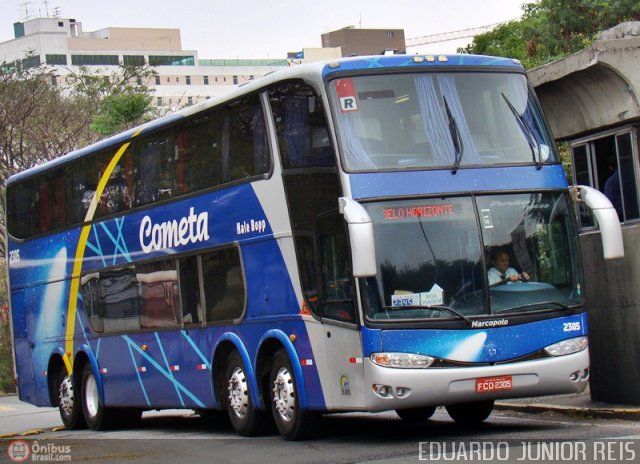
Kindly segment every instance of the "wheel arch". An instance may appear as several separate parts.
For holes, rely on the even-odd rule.
[[[103,405],[105,404],[103,384],[98,365],[97,359],[88,345],[82,343],[79,347],[74,359],[73,368],[74,376],[81,381],[83,373],[84,367],[87,363],[91,366],[97,386],[100,400]]]
[[[244,364],[248,378],[253,404],[260,404],[257,391],[257,382],[253,363],[245,346],[239,336],[233,333],[227,332],[220,337],[217,342],[214,351],[211,367],[212,382],[214,398],[218,408],[222,408],[220,393],[221,395],[220,375],[224,373],[225,365],[227,357],[234,351],[238,352]]]
[[[269,388],[268,383],[268,377],[271,366],[271,360],[278,349],[284,349],[291,363],[297,383],[298,389],[298,400],[300,408],[306,409],[308,405],[305,378],[301,366],[300,360],[291,340],[283,331],[277,329],[273,329],[266,332],[261,338],[256,361],[258,374],[263,376],[263,370],[266,369],[267,381],[267,388]],[[269,389],[266,393],[269,398]]]

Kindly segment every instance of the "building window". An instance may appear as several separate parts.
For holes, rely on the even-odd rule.
[[[141,76],[137,76],[136,81],[136,82],[138,86],[142,86],[143,84],[142,78]]]
[[[156,86],[161,85],[161,80],[160,76],[155,76],[155,84],[158,85]]]
[[[21,69],[28,69],[40,66],[41,62],[40,57],[39,55],[36,55],[20,60]]]
[[[209,76],[203,76],[204,85],[209,85]]]
[[[394,36],[394,32],[392,31],[389,31],[385,32],[385,37],[388,38],[393,38]]]
[[[190,105],[188,106],[193,105],[193,97],[191,96],[189,96],[187,102],[187,104]]]
[[[191,76],[187,75],[186,77],[185,75],[186,85],[191,85]]]
[[[53,86],[57,86],[57,76],[55,75],[51,75],[51,85]]]
[[[85,65],[119,65],[119,59],[118,55],[71,55],[71,64],[80,66]]]
[[[195,66],[195,61],[194,56],[173,56],[153,55],[149,55],[149,66]]]
[[[175,78],[176,83],[179,83],[180,82],[180,78],[178,77]]]
[[[625,222],[640,219],[640,211],[637,184],[637,178],[634,159],[638,157],[632,140],[637,137],[638,128],[634,128],[630,131],[604,136],[573,144],[572,150],[574,177],[575,183],[590,186],[599,190],[607,196],[616,209],[620,222]],[[594,222],[591,213],[580,205],[580,227],[594,227]]]
[[[156,105],[158,106],[162,106],[163,105],[163,101],[162,97],[157,97],[156,101]]]
[[[145,60],[143,55],[123,55],[123,64],[126,65],[138,66],[142,66],[145,64]]]
[[[49,65],[67,65],[67,56],[62,54],[46,54],[45,57],[46,63]]]
[[[236,85],[238,84],[238,76],[234,75],[233,78],[233,84]]]

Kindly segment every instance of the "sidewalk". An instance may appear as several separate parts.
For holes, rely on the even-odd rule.
[[[640,405],[626,405],[612,404],[592,401],[588,387],[583,393],[577,394],[560,395],[532,398],[513,399],[496,401],[495,406],[496,409],[511,410],[528,413],[538,413],[549,411],[575,416],[595,418],[632,420],[636,421],[640,421]]]

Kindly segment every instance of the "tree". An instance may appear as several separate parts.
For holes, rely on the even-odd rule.
[[[69,75],[70,87],[63,88],[54,84],[54,72],[50,68],[40,67],[23,70],[2,66],[0,74],[0,234],[5,235],[4,190],[8,176],[55,158],[96,141],[102,137],[130,128],[154,116],[150,106],[151,100],[149,89],[141,83],[154,73],[152,69],[142,66],[122,66],[117,72],[105,75],[92,74],[85,68]],[[5,257],[5,241],[0,239],[0,258]]]
[[[471,53],[507,56],[519,59],[526,68],[531,68],[562,57],[588,47],[596,38],[599,32],[612,27],[622,22],[640,20],[640,3],[635,0],[539,0],[538,2],[524,4],[522,19],[501,26],[485,34],[478,35],[465,51]]]
[[[72,87],[72,93],[80,98],[87,98],[98,110],[93,116],[91,129],[102,136],[107,136],[131,128],[157,116],[151,104],[151,90],[143,83],[148,79],[157,75],[153,69],[146,66],[130,65],[122,65],[117,73],[102,74],[90,73],[86,67],[81,67],[78,73],[71,73]]]

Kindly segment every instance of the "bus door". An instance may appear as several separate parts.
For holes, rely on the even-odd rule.
[[[35,387],[31,358],[33,354],[35,330],[34,324],[34,310],[31,305],[27,304],[24,290],[13,291],[11,299],[12,305],[11,312],[12,316],[15,356],[16,360],[21,360],[16,365],[16,372],[18,380],[19,396],[22,401],[34,401]],[[30,333],[31,339],[28,338]]]
[[[363,348],[356,313],[356,299],[350,261],[350,255],[344,218],[336,212],[320,218],[317,223],[318,255],[320,271],[320,310],[324,336],[326,354],[329,367],[329,404],[336,408],[359,407],[364,405],[364,371],[362,359]]]

